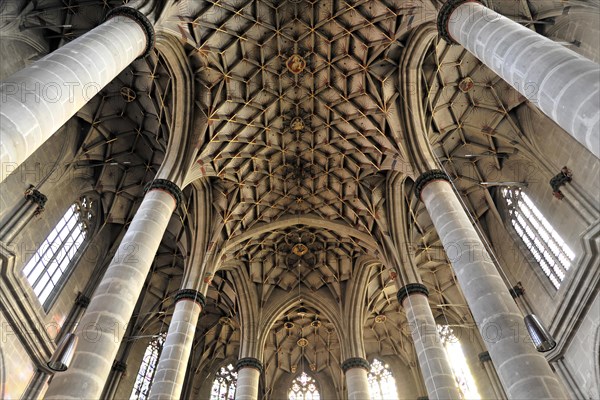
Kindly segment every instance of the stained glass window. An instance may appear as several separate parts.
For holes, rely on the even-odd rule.
[[[231,363],[225,367],[221,367],[220,371],[216,374],[216,378],[214,379],[211,391],[211,396],[210,400],[233,400],[235,396],[237,380],[237,371],[236,373],[235,368]]]
[[[454,334],[450,326],[444,325],[438,325],[438,331],[447,354],[448,359],[457,383],[460,392],[463,399],[471,400],[476,399],[481,399],[473,377],[463,352],[462,347],[458,339]]]
[[[550,224],[526,194],[519,189],[503,189],[503,195],[508,206],[512,224],[515,230],[529,250],[543,272],[549,279],[557,290],[565,277],[566,273],[575,257],[574,253]]]
[[[130,396],[130,400],[146,400],[148,397],[159,359],[160,354],[166,337],[166,332],[152,339],[147,347],[140,366],[132,392]]]
[[[94,217],[93,209],[95,205],[93,201],[85,197],[69,208],[51,232],[42,243],[35,254],[27,263],[23,269],[23,273],[33,289],[44,309],[48,309],[53,299],[60,289],[74,266],[74,261],[82,244],[86,240],[89,229]]]
[[[288,400],[320,400],[320,395],[318,390],[314,379],[304,372],[292,381],[291,387],[289,391]]]
[[[368,377],[370,394],[370,398],[374,400],[397,400],[398,398],[396,383],[388,365],[383,363],[375,358],[371,364],[371,368]]]

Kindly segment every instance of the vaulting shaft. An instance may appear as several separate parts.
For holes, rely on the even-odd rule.
[[[0,162],[2,166],[0,181],[4,180],[9,173],[22,163],[69,119],[137,57],[144,53],[151,45],[153,33],[152,26],[143,14],[129,7],[121,7],[112,11],[108,21],[60,48],[26,68],[17,72],[0,83],[0,135],[2,139],[0,146]]]
[[[600,65],[529,29],[487,8],[478,2],[462,0],[451,0],[446,3],[440,11],[438,22],[439,34],[448,41],[459,43],[529,100],[596,156],[600,158]]]
[[[566,398],[558,381],[545,358],[537,352],[528,339],[522,316],[478,235],[457,198],[444,172],[436,170],[424,173],[416,182],[417,196],[422,199],[430,215],[455,272],[457,279],[504,387],[509,398],[516,399],[536,398],[555,399],[562,399]]]

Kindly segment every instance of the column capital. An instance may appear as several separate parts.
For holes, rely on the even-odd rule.
[[[362,368],[368,371],[370,370],[370,366],[369,362],[365,359],[360,357],[352,357],[354,358],[349,358],[344,361],[341,366],[341,368],[345,374],[350,369],[358,368]]]
[[[33,203],[37,204],[37,208],[34,214],[39,214],[44,211],[44,208],[47,201],[47,196],[43,194],[32,186],[24,192],[24,196],[26,200],[30,201]]]
[[[125,362],[121,361],[115,360],[113,364],[112,369],[117,372],[122,372],[122,373],[126,371],[127,365]]]
[[[425,187],[425,186],[433,181],[442,180],[449,182],[451,181],[444,171],[435,169],[424,172],[416,179],[415,184],[415,192],[416,196],[420,201],[421,197],[422,191]]]
[[[491,361],[491,359],[490,355],[488,351],[485,351],[478,354],[479,361],[483,363],[483,362],[490,361]]]
[[[108,12],[105,18],[105,22],[116,16],[123,16],[131,19],[141,27],[146,37],[146,46],[144,51],[138,58],[143,58],[149,55],[155,44],[155,31],[152,23],[143,13],[136,9],[128,6],[121,6],[113,9]]]
[[[87,308],[90,302],[90,298],[84,295],[83,293],[79,292],[76,298],[75,303],[77,306],[83,308]]]
[[[263,371],[263,367],[262,363],[258,359],[250,357],[246,357],[238,360],[236,364],[236,370],[239,370],[238,371],[243,368],[252,368],[257,369],[262,375]]]
[[[405,298],[413,294],[417,293],[422,294],[428,297],[429,296],[429,292],[426,286],[420,283],[409,283],[403,287],[397,292],[397,296],[398,302],[402,305]]]
[[[464,3],[473,2],[480,3],[480,1],[474,0],[447,0],[442,6],[438,12],[437,23],[438,35],[442,38],[447,42],[451,44],[459,44],[450,36],[448,28],[448,23],[454,10]]]
[[[180,204],[183,199],[183,194],[181,190],[174,182],[164,179],[155,179],[148,183],[145,187],[145,193],[146,193],[152,190],[160,190],[168,192],[174,199],[176,203],[176,208],[178,208]]]
[[[191,300],[199,304],[203,310],[206,304],[205,296],[200,292],[194,289],[181,289],[175,294],[174,298],[175,302],[183,300]]]

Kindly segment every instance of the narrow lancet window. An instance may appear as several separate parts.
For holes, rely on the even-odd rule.
[[[375,358],[371,364],[371,368],[368,377],[370,394],[370,398],[376,400],[397,400],[398,396],[396,384],[395,380],[390,370],[388,365],[383,363]]]
[[[461,345],[459,339],[455,336],[453,331],[449,325],[438,325],[438,331],[447,354],[447,357],[456,380],[460,392],[463,399],[468,400],[481,399],[481,397],[476,386],[475,381],[469,367]]]
[[[235,396],[237,381],[237,374],[234,365],[230,364],[225,367],[221,367],[220,371],[217,373],[212,386],[210,400],[233,400]]]
[[[552,283],[557,290],[563,280],[575,257],[574,253],[538,209],[527,195],[519,189],[503,189],[503,195],[508,206],[512,225],[544,273]]]
[[[136,379],[132,392],[130,396],[130,400],[147,400],[159,360],[159,358],[165,339],[167,333],[163,333],[152,339],[148,345],[144,354]]]
[[[294,379],[289,390],[288,400],[320,400],[320,395],[318,390],[314,379],[304,372]]]
[[[93,209],[94,205],[91,199],[84,197],[69,208],[55,227],[39,247],[36,253],[28,262],[23,269],[23,273],[43,306],[47,310],[72,270],[80,248],[87,238],[90,227],[94,217]]]

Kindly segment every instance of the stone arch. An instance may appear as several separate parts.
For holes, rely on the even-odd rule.
[[[261,224],[248,230],[242,234],[230,238],[220,251],[216,259],[225,262],[229,260],[228,254],[234,251],[243,242],[255,236],[278,229],[296,225],[303,225],[331,230],[345,236],[351,236],[359,243],[365,247],[374,257],[379,257],[381,253],[380,248],[373,237],[367,233],[363,232],[344,223],[336,221],[325,220],[313,214],[298,215],[289,215],[267,224]]]
[[[344,330],[344,325],[341,320],[337,304],[331,298],[321,298],[317,299],[305,296],[300,296],[296,293],[280,293],[275,294],[271,306],[264,308],[259,324],[262,328],[258,334],[258,349],[262,355],[262,350],[265,346],[268,333],[271,328],[278,318],[293,307],[298,305],[302,302],[303,304],[318,310],[333,324],[340,343],[341,358],[343,360],[347,358],[349,353],[349,349],[341,335]]]

